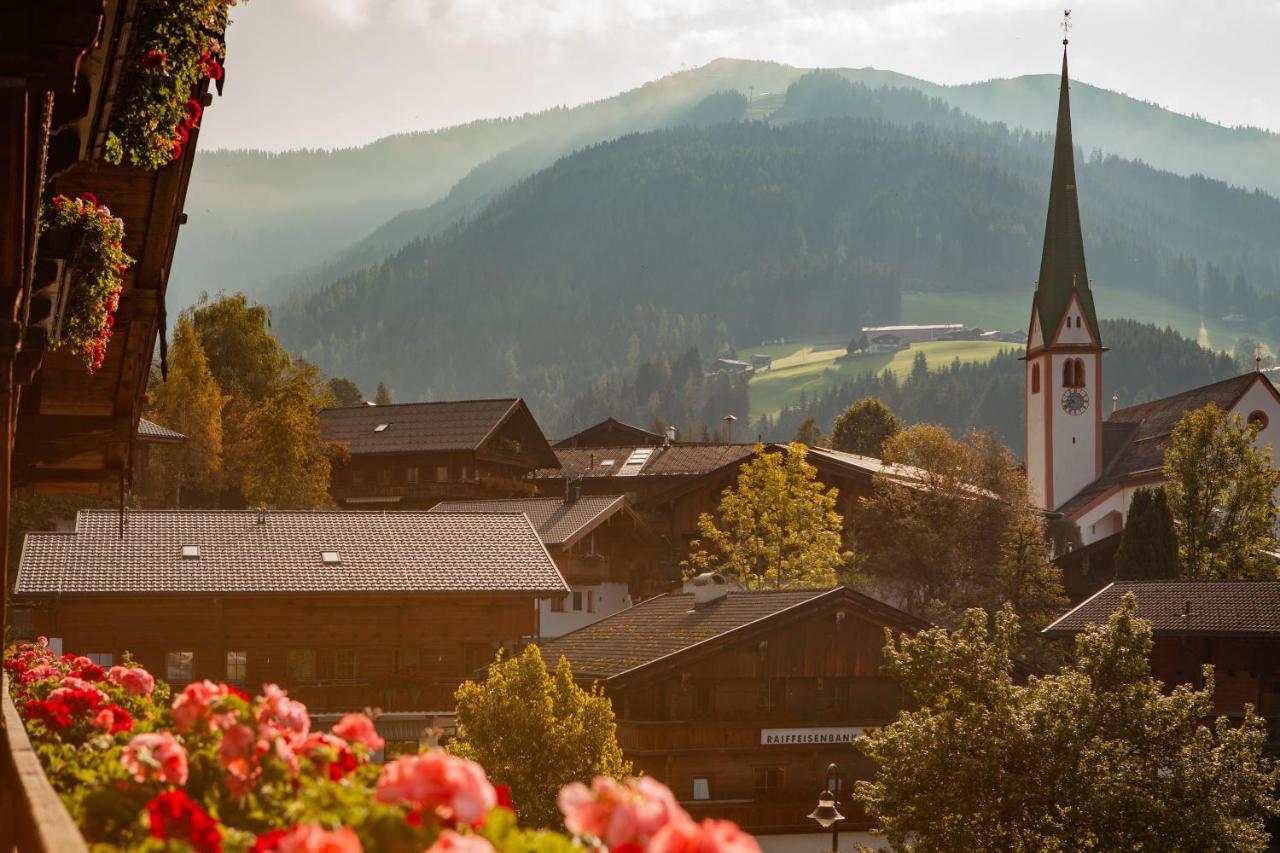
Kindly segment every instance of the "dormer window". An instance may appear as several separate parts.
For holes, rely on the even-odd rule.
[[[198,559],[200,556],[200,548],[196,545],[183,545],[181,549],[181,557],[184,559]]]
[[[341,565],[341,560],[339,552],[335,551],[322,551],[321,554],[322,563],[326,565]]]

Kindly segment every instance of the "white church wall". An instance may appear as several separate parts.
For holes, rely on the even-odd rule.
[[[1098,408],[1099,404],[1096,377],[1096,354],[1056,354],[1050,357],[1049,381],[1047,385],[1051,392],[1050,410],[1052,421],[1052,501],[1057,507],[1077,494],[1097,478]],[[1084,362],[1086,383],[1083,389],[1089,396],[1089,406],[1082,414],[1072,415],[1063,410],[1061,398],[1064,390],[1062,369],[1068,359],[1080,359]]]
[[[1027,427],[1027,465],[1031,500],[1038,506],[1048,508],[1046,496],[1045,445],[1045,398],[1053,384],[1045,374],[1050,361],[1046,358],[1036,358],[1023,363],[1026,371],[1025,384],[1027,399],[1026,411]],[[1035,394],[1031,394],[1032,385],[1031,380],[1032,372],[1037,366],[1041,373],[1041,390]]]
[[[1095,343],[1087,323],[1083,319],[1082,312],[1078,301],[1073,297],[1067,311],[1065,323],[1060,331],[1056,340],[1058,344],[1086,345]]]

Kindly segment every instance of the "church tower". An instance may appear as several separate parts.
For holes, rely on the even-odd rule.
[[[1059,108],[1041,268],[1033,299],[1027,347],[1024,359],[1027,466],[1032,500],[1045,509],[1056,509],[1101,475],[1102,456],[1101,423],[1102,344],[1086,266],[1077,198],[1071,123],[1065,38]]]

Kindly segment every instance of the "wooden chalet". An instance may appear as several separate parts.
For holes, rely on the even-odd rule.
[[[669,442],[669,437],[609,417],[604,420],[566,438],[555,442],[554,447],[616,447],[624,445],[649,446],[657,446]]]
[[[156,170],[104,162],[106,135],[112,115],[126,93],[120,87],[131,63],[138,60],[134,24],[140,4],[132,0],[59,0],[55,2],[9,2],[0,4],[0,418],[4,436],[0,451],[0,560],[7,554],[11,493],[75,494],[118,497],[126,492],[142,399],[159,331],[164,327],[166,281],[180,225],[186,221],[183,205],[200,132],[193,128],[178,158]],[[123,251],[137,261],[125,273],[114,329],[102,366],[92,374],[70,348],[55,349],[60,314],[70,283],[56,247],[40,239],[40,211],[57,195],[78,196],[87,192],[125,221]],[[5,691],[0,738],[0,849],[83,851],[83,841],[45,780]],[[0,572],[0,634],[5,634],[11,573],[6,561]],[[204,107],[210,103],[209,80],[200,80],[190,96]]]
[[[1155,580],[1151,581],[1118,581],[1109,584],[1044,629],[1044,635],[1068,641],[1090,624],[1101,625],[1117,610],[1126,594],[1133,593],[1137,599],[1139,616],[1151,622],[1155,641],[1150,661],[1154,675],[1169,687],[1185,683],[1203,686],[1202,667],[1206,664],[1214,665],[1215,713],[1239,719],[1248,703],[1268,722],[1270,752],[1280,753],[1280,581],[1217,581]]]
[[[631,606],[632,601],[668,591],[672,583],[660,573],[659,564],[670,557],[670,549],[633,510],[626,498],[620,495],[580,496],[574,493],[563,498],[545,497],[516,499],[442,502],[430,510],[434,513],[522,513],[530,519],[569,587],[569,592],[538,601],[540,636],[557,637]]]
[[[659,596],[542,646],[548,661],[566,657],[578,682],[600,684],[614,705],[620,745],[637,770],[666,781],[691,815],[735,820],[755,834],[813,833],[818,829],[807,817],[826,782],[826,767],[834,762],[842,772],[838,806],[847,818],[841,830],[866,830],[870,824],[849,797],[853,780],[871,777],[875,766],[849,746],[863,729],[889,723],[905,703],[901,685],[881,672],[885,631],[914,632],[928,626],[916,617],[848,589],[732,592],[719,576],[703,575],[692,592]]]
[[[344,448],[347,458],[333,465],[330,493],[339,506],[350,508],[427,509],[440,501],[531,495],[534,490],[525,477],[535,469],[558,466],[559,462],[526,404],[518,398],[418,403],[325,409],[320,416],[323,441]]]
[[[205,678],[256,687],[276,682],[317,712],[355,711],[370,705],[401,713],[451,710],[454,690],[471,673],[490,662],[499,646],[513,646],[538,634],[536,599],[564,594],[568,589],[527,517],[519,513],[416,513],[136,510],[82,510],[73,533],[29,533],[16,580],[13,629],[18,640],[43,635],[106,666],[128,651],[144,666],[177,687]]]

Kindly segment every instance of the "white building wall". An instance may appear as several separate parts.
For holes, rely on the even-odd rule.
[[[1059,354],[1050,355],[1047,385],[1042,377],[1042,388],[1048,387],[1050,395],[1050,416],[1052,420],[1052,504],[1059,507],[1099,477],[1097,456],[1100,427],[1099,390],[1097,386],[1097,353]],[[1083,414],[1068,415],[1060,403],[1064,388],[1062,380],[1063,366],[1068,359],[1081,359],[1085,367],[1085,385],[1083,389],[1089,396],[1089,407]]]
[[[1026,457],[1031,499],[1034,504],[1049,510],[1047,491],[1045,410],[1047,370],[1050,359],[1046,356],[1029,359],[1024,363],[1025,375],[1026,420],[1027,428]],[[1041,384],[1039,393],[1032,394],[1032,372],[1037,365],[1041,372]]]
[[[557,637],[586,626],[631,606],[627,583],[609,582],[593,585],[571,585],[571,592],[564,597],[564,609],[561,613],[553,610],[554,599],[538,599],[540,634],[546,638]],[[580,608],[575,609],[575,592]]]

